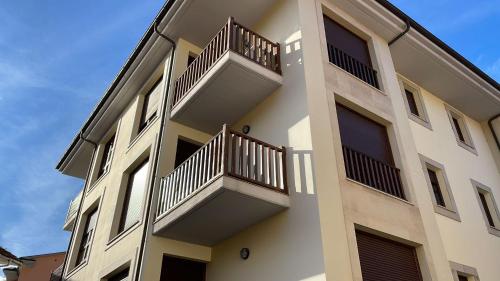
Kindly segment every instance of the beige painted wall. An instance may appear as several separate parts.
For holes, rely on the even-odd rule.
[[[444,165],[451,189],[455,199],[461,222],[456,221],[436,213],[435,215],[447,254],[448,260],[476,268],[481,281],[493,281],[498,280],[500,273],[498,265],[500,258],[500,238],[491,234],[487,231],[483,217],[470,180],[473,179],[491,188],[498,205],[500,201],[500,176],[491,149],[487,142],[484,128],[478,121],[465,117],[467,126],[472,137],[477,153],[476,155],[457,145],[453,131],[445,109],[444,102],[424,89],[421,89],[424,104],[427,110],[432,128],[430,130],[414,122],[410,123],[418,152]]]

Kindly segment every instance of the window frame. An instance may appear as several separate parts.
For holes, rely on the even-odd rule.
[[[115,218],[117,219],[116,230],[112,236],[112,240],[120,236],[125,233],[136,225],[140,222],[144,213],[144,203],[148,190],[148,186],[150,182],[149,175],[150,177],[150,170],[151,166],[149,161],[149,157],[146,157],[145,159],[138,161],[139,165],[134,165],[130,172],[125,174],[125,178],[126,178],[124,187],[121,192],[122,194],[121,199],[119,199],[119,203],[120,209],[119,209]],[[149,165],[146,171],[146,175],[144,191],[143,197],[141,201],[141,214],[138,220],[127,227],[126,228],[124,224],[126,220],[124,217],[124,212],[128,207],[130,203],[130,194],[132,190],[132,183],[131,179],[133,175],[146,165]]]
[[[97,179],[99,179],[109,172],[109,169],[110,171],[115,148],[116,148],[116,134],[113,134],[103,145],[103,150],[102,155],[97,173]]]
[[[474,192],[476,197],[486,226],[489,233],[496,236],[500,237],[500,212],[494,196],[491,188],[475,180],[471,179],[471,182],[474,188]],[[480,197],[480,192],[485,197],[489,213],[490,213],[493,221],[494,226],[491,226],[486,213],[484,206]]]
[[[461,276],[466,277],[468,281],[477,281],[481,280],[479,278],[477,269],[473,267],[465,265],[450,261],[451,262],[449,262],[452,273],[454,280],[455,281],[460,281],[459,276]]]
[[[465,116],[457,110],[450,106],[445,103],[445,107],[455,139],[458,145],[463,148],[476,155],[478,154],[475,148],[474,143],[467,124]],[[463,141],[459,138],[461,134],[465,141]],[[458,125],[458,128],[461,132],[457,131],[456,125]],[[454,119],[457,120],[457,124],[455,124]]]
[[[92,247],[93,241],[99,218],[100,206],[100,198],[95,203],[91,204],[82,214],[80,218],[79,224],[76,235],[75,241],[72,246],[70,261],[70,264],[67,275],[68,277],[78,270],[83,267],[88,263],[89,257]],[[86,246],[88,250],[85,257],[79,262],[79,254],[87,227],[89,220],[89,215],[94,213],[96,217],[92,232],[87,239]]]
[[[159,77],[142,97],[142,103],[137,132],[136,136],[137,135],[139,135],[143,131],[158,117],[159,111],[159,105],[158,107],[152,115],[147,119],[146,118],[147,110],[149,102],[150,95],[153,93],[156,88],[157,87],[161,87],[161,85],[160,85],[163,80],[163,75]],[[159,101],[160,101],[158,105],[161,104],[161,93],[159,93]]]
[[[424,175],[428,188],[434,208],[435,212],[439,214],[460,222],[461,220],[454,197],[446,173],[444,165],[425,156],[421,154],[419,154]],[[436,174],[439,185],[440,193],[444,202],[444,206],[440,205],[435,197],[433,186],[429,175],[428,170],[432,170]]]
[[[421,88],[417,85],[400,76],[399,77],[400,85],[404,102],[405,102],[405,107],[407,112],[408,118],[417,123],[431,130],[432,128],[423,97],[421,90]],[[415,115],[411,110],[407,96],[406,91],[412,93],[419,115]]]

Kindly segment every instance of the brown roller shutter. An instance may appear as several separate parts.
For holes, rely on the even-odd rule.
[[[357,231],[356,234],[360,261],[363,281],[422,281],[415,249],[412,247],[363,232]]]

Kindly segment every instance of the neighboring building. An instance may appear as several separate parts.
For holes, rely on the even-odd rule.
[[[211,0],[171,0],[163,8],[56,167],[61,173],[85,179],[84,190],[72,203],[64,227],[73,233],[63,271],[66,280],[198,280],[217,281],[382,280],[497,281],[500,277],[500,216],[497,205],[500,199],[500,154],[497,134],[500,130],[500,85],[385,0]]]
[[[11,262],[11,266],[3,269],[7,281],[49,281],[52,273],[55,269],[61,266],[64,260],[65,252],[56,252],[58,253],[39,254],[41,255],[28,256],[17,258],[15,262]],[[0,257],[4,256],[1,253],[3,249],[0,247]]]

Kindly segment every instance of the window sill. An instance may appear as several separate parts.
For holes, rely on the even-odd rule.
[[[126,153],[141,139],[143,135],[145,135],[148,130],[154,125],[159,118],[158,116],[157,116],[153,118],[150,123],[139,132],[130,143],[127,148]]]
[[[429,121],[423,117],[421,117],[410,112],[408,112],[408,115],[409,119],[432,131],[433,130],[431,125]]]
[[[461,222],[460,216],[459,216],[458,212],[452,209],[435,204],[434,205],[434,209],[437,214],[444,216],[457,221],[457,222]]]
[[[138,220],[128,228],[124,230],[109,240],[106,246],[105,251],[106,251],[118,243],[122,240],[132,232],[136,229],[142,224],[141,220]]]
[[[110,172],[110,170],[109,170],[104,173],[97,179],[95,181],[86,192],[85,196],[86,196],[100,184],[107,176]]]
[[[406,200],[401,198],[387,193],[383,191],[379,190],[375,188],[362,183],[352,179],[345,177],[345,179],[346,181],[354,183],[370,190],[384,195],[402,202],[409,205],[414,206],[415,206],[414,204],[409,201]],[[406,190],[405,191],[406,193]]]
[[[495,227],[493,227],[489,225],[487,225],[488,227],[488,232],[493,235],[495,236],[500,237],[500,229],[499,229]]]
[[[355,79],[368,87],[376,91],[385,96],[387,96],[382,90],[375,87],[364,81],[352,74],[340,67],[334,64],[327,59],[327,60],[329,64],[330,65],[341,71],[345,73],[354,79]],[[379,85],[380,87],[380,82]]]
[[[82,269],[88,264],[88,258],[83,261],[85,262],[83,262],[69,271],[65,276],[65,279],[69,280],[73,276]]]
[[[461,147],[475,155],[478,156],[478,154],[476,150],[473,146],[461,141],[460,139],[456,138],[457,144]]]

